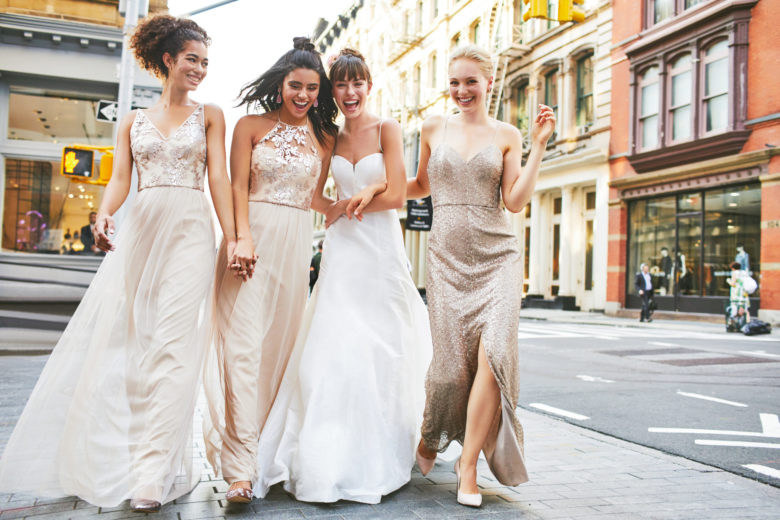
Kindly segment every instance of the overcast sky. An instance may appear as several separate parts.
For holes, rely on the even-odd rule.
[[[197,101],[215,103],[224,108],[228,130],[228,147],[232,127],[245,110],[233,108],[240,88],[271,66],[281,55],[292,47],[292,39],[296,36],[311,36],[317,21],[321,17],[331,21],[340,13],[353,4],[355,0],[295,0],[289,3],[282,0],[239,0],[191,17],[207,31],[212,39],[212,44],[209,49],[209,73],[204,82],[192,96]],[[178,15],[195,10],[199,7],[216,4],[217,0],[168,0],[170,14]]]

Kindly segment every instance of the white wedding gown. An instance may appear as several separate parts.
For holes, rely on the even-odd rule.
[[[260,437],[258,455],[258,477],[254,482],[254,494],[263,498],[273,484],[280,482],[299,500],[313,502],[334,502],[342,499],[377,504],[381,497],[403,486],[410,478],[424,405],[424,381],[432,350],[427,311],[409,275],[399,222],[395,210],[366,213],[362,222],[341,217],[327,230],[319,277],[307,306],[299,334],[276,399]],[[333,156],[332,171],[340,199],[349,198],[367,185],[385,180],[383,153],[375,153],[362,158],[355,166],[339,155]]]

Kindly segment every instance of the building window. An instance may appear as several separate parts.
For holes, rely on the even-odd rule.
[[[557,68],[546,73],[544,77],[544,99],[546,105],[552,108],[557,118],[558,114],[558,98],[557,87],[558,71]]]
[[[658,67],[654,66],[648,69],[642,74],[639,85],[640,90],[639,141],[640,148],[644,150],[649,149],[656,148],[658,144],[658,117],[660,101],[659,98],[659,71]]]
[[[415,65],[414,70],[413,83],[414,93],[415,107],[419,107],[420,105],[421,78],[421,66],[419,63]]]
[[[422,33],[423,29],[424,3],[420,0],[417,5],[416,27],[416,31],[418,34]]]
[[[586,243],[585,256],[585,265],[584,290],[593,290],[593,274],[595,227],[596,193],[591,191],[586,193],[585,216],[586,231],[585,236]]]
[[[431,10],[432,18],[433,19],[437,18],[439,14],[439,1],[441,0],[433,0],[432,2],[432,6]]]
[[[434,90],[437,86],[438,81],[437,74],[437,56],[435,52],[431,54],[429,61],[429,86]]]
[[[691,128],[692,114],[691,106],[693,89],[692,78],[692,64],[691,53],[677,57],[670,65],[670,89],[671,95],[668,124],[671,128],[671,141],[675,142],[690,139],[692,134]]]
[[[456,33],[451,39],[450,44],[450,48],[451,50],[459,46],[460,44],[461,35],[460,33]]]
[[[521,132],[524,137],[528,136],[529,126],[528,103],[528,84],[527,82],[515,87],[514,103],[515,123],[516,126]]]
[[[715,132],[726,130],[728,125],[728,83],[729,79],[728,66],[728,57],[729,53],[727,41],[722,39],[708,47],[704,53],[704,93],[703,98],[705,117],[704,133]]]
[[[680,14],[684,11],[697,5],[703,3],[708,0],[645,0],[646,12],[646,27],[649,27]]]
[[[583,127],[589,125],[594,121],[593,102],[593,73],[592,56],[588,55],[578,60],[576,66],[577,80],[576,121],[577,127]]]
[[[471,40],[472,44],[479,45],[480,29],[480,21],[478,20],[472,24],[470,32]]]

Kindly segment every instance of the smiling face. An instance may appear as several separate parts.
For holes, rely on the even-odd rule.
[[[282,108],[291,114],[294,118],[300,118],[305,117],[309,109],[313,104],[318,96],[320,88],[320,77],[317,71],[304,68],[297,68],[286,75],[281,85]]]
[[[174,58],[168,53],[163,54],[163,61],[168,69],[168,77],[167,81],[186,90],[195,90],[206,76],[208,65],[208,58],[207,47],[203,42],[195,40],[190,40],[185,43],[182,49]]]
[[[347,119],[359,116],[362,112],[371,89],[372,84],[365,79],[355,78],[357,79],[346,79],[336,80],[333,85],[333,95],[337,105]]]
[[[485,77],[478,63],[472,59],[464,58],[459,58],[452,62],[449,69],[449,88],[451,97],[461,111],[471,111],[484,106],[488,89],[492,86],[492,78]]]

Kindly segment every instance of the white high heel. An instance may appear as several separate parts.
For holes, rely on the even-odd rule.
[[[480,493],[472,494],[462,493],[460,490],[460,476],[459,465],[460,459],[458,459],[455,464],[454,469],[456,474],[457,482],[457,502],[462,505],[478,508],[481,506],[482,500],[482,496]]]

